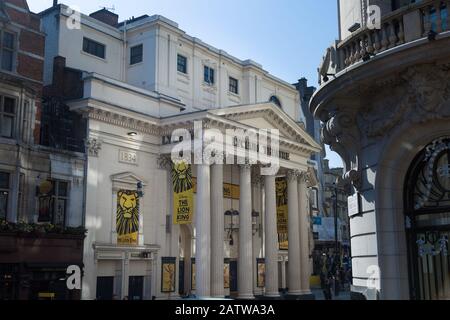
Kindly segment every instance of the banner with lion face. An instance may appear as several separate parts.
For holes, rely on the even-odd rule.
[[[279,250],[288,250],[288,212],[287,183],[287,179],[283,177],[284,178],[276,178],[276,191],[277,213],[277,228],[279,243]]]
[[[190,224],[193,222],[194,198],[194,187],[192,175],[192,169],[191,165],[184,162],[178,162],[173,164],[172,171],[173,195],[173,224]]]
[[[120,190],[117,195],[117,206],[116,229],[118,236],[118,245],[138,245],[139,221],[139,199],[138,195],[136,191]]]

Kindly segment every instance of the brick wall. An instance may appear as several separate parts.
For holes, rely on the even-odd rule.
[[[17,55],[16,68],[15,72],[22,78],[29,80],[29,86],[36,91],[37,97],[35,106],[36,108],[35,130],[34,135],[35,139],[35,143],[39,143],[40,131],[41,114],[43,82],[44,56],[45,36],[41,31],[41,26],[40,17],[30,11],[26,0],[0,0],[5,2],[5,10],[12,22],[19,26],[20,30],[17,35],[17,41],[19,52]]]

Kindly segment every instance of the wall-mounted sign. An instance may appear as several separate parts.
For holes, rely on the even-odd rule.
[[[322,225],[322,218],[317,216],[316,217],[312,217],[313,223],[313,225]]]
[[[117,241],[119,245],[138,245],[139,221],[139,199],[138,195],[136,191],[124,190],[120,190],[117,194],[117,206],[116,225],[116,229],[118,237]]]
[[[137,153],[132,151],[128,151],[120,150],[119,153],[119,162],[124,163],[136,165],[138,164],[138,158]]]
[[[161,281],[161,292],[166,293],[171,293],[175,292],[176,288],[175,286],[176,272],[176,258],[168,257],[162,257],[161,272],[162,272]]]
[[[224,266],[224,287],[225,289],[229,289],[230,287],[230,261],[229,259],[225,259]]]
[[[258,258],[257,261],[257,287],[260,288],[264,288],[265,286],[265,259],[263,258]]]
[[[223,186],[223,195],[225,199],[229,199],[238,200],[240,199],[240,186],[238,185],[228,183],[224,183]],[[194,193],[198,192],[197,191],[197,179],[195,176],[193,179],[194,189]]]
[[[361,213],[361,197],[359,193],[355,192],[354,194],[348,197],[348,213],[350,217],[352,217]]]
[[[195,258],[191,258],[191,290],[194,291],[196,290],[196,269]]]
[[[287,180],[284,176],[283,178],[276,178],[276,193],[277,215],[277,228],[279,243],[279,250],[288,250],[288,209],[287,186]]]
[[[194,199],[194,188],[192,176],[192,166],[184,162],[173,163],[172,170],[173,200],[173,224],[191,224],[193,221]]]

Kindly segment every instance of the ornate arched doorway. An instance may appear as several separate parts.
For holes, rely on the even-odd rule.
[[[436,140],[431,143],[416,157],[411,166],[406,181],[405,190],[406,226],[407,230],[410,286],[412,299],[423,300],[450,300],[450,261],[448,240],[450,236],[450,136]]]

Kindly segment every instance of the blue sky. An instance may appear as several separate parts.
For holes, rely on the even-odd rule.
[[[291,83],[295,82],[302,77],[306,77],[311,85],[317,86],[317,68],[326,49],[337,37],[338,32],[336,0],[177,0],[67,0],[62,2],[68,5],[78,6],[83,13],[88,14],[104,7],[114,7],[121,20],[144,14],[160,14],[178,23],[180,28],[190,35],[198,38],[243,60],[251,59],[263,65],[264,69],[276,76]],[[29,8],[35,12],[39,12],[51,6],[54,0],[28,0]],[[332,166],[341,166],[341,160],[327,150]]]

